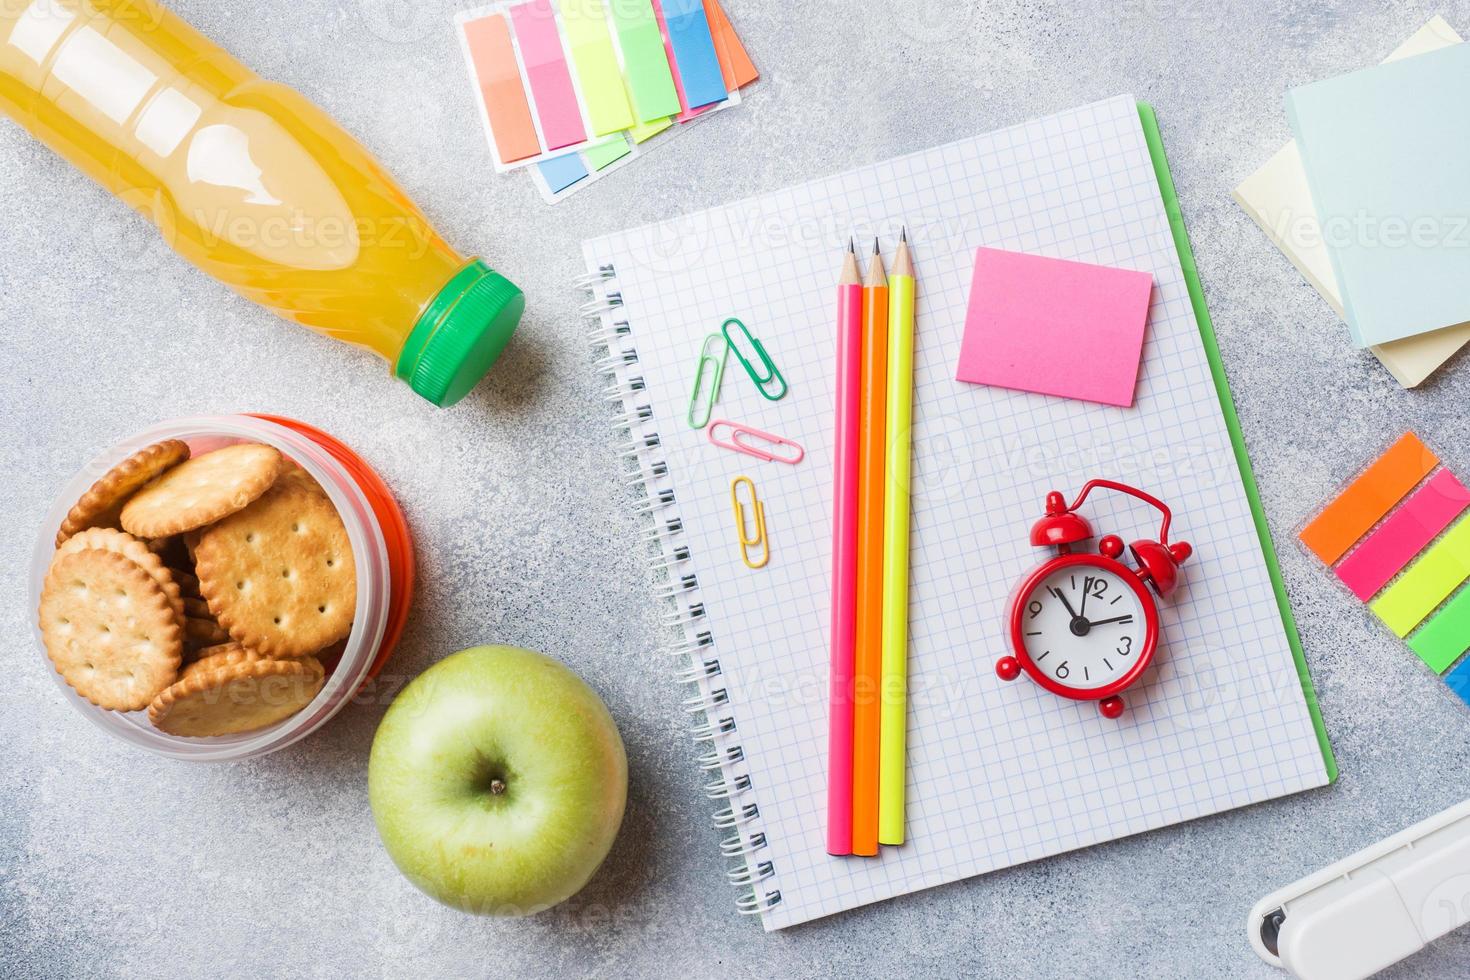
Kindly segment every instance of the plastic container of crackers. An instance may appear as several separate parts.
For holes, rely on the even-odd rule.
[[[413,592],[413,546],[404,517],[384,482],[352,450],[328,434],[303,423],[275,416],[234,415],[181,419],[159,424],[112,447],[75,476],[60,492],[39,533],[30,568],[32,627],[44,666],[72,706],[110,734],[162,756],[193,761],[228,761],[258,757],[293,744],[322,727],[378,674],[402,634]]]

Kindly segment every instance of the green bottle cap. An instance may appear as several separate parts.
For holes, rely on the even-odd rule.
[[[459,401],[478,383],[501,354],[517,327],[526,303],[520,289],[479,260],[474,258],[441,289],[418,319],[395,364],[395,375],[409,384],[415,392],[438,406],[447,407]]]

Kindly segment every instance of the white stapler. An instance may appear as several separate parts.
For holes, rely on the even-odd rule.
[[[1264,898],[1252,908],[1247,925],[1249,941],[1262,959],[1302,980],[1360,980],[1407,957],[1470,920],[1470,801],[1466,801]]]

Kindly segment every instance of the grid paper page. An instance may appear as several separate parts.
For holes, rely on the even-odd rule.
[[[642,377],[654,417],[636,432],[660,436],[643,461],[666,460],[669,474],[651,485],[675,488],[678,501],[658,514],[679,517],[698,587],[685,601],[702,603],[722,673],[714,683],[730,697],[714,719],[733,718],[744,761],[724,774],[749,773],[751,787],[735,804],[755,803],[766,844],[748,858],[774,871],[756,890],[781,896],[763,916],[768,930],[987,871],[1325,784],[1328,777],[1235,461],[1133,98],[1122,97],[743,202],[585,243],[588,268],[611,263],[624,306],[614,317],[632,326],[618,348],[638,352],[622,378]],[[908,796],[908,842],[873,859],[830,857],[824,849],[835,359],[835,283],[848,234],[882,237],[889,257],[904,222],[915,247],[919,297],[913,443]],[[1007,651],[1004,619],[1009,593],[1026,571],[1052,555],[1029,546],[1027,534],[1051,488],[1072,498],[1088,478],[1105,476],[1140,485],[1175,508],[1174,538],[1196,546],[1177,592],[1161,602],[1162,636],[1154,668],[1125,697],[1128,712],[1117,722],[1100,717],[1095,703],[1062,700],[1028,680],[999,681],[993,663]],[[955,382],[974,249],[980,245],[1147,271],[1155,280],[1136,407],[1124,409]],[[766,402],[732,355],[714,415],[793,439],[808,450],[799,466],[766,463],[713,447],[684,421],[701,339],[738,315],[764,343],[792,388],[783,401]],[[769,567],[753,572],[739,560],[729,481],[749,474],[764,502],[772,555]],[[1155,539],[1158,515],[1126,498],[1103,493],[1083,508],[1098,534]]]

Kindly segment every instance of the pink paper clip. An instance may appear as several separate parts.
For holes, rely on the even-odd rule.
[[[726,420],[713,420],[707,430],[708,439],[713,445],[745,454],[763,461],[771,461],[794,465],[801,462],[805,454],[805,449],[793,441],[740,424]],[[777,454],[759,445],[744,441],[742,436],[763,442],[773,447],[791,449],[794,453]],[[715,431],[722,426],[730,429],[729,441],[720,441]]]

